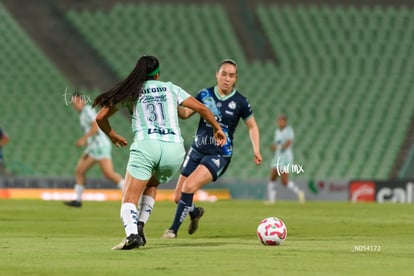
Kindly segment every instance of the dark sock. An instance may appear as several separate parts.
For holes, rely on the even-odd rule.
[[[174,233],[177,233],[179,228],[187,215],[192,205],[193,198],[193,194],[186,193],[182,192],[180,200],[177,206],[175,217],[172,225],[169,229],[174,231]]]

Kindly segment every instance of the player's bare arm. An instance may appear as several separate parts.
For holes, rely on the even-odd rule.
[[[216,139],[217,146],[223,146],[226,142],[227,137],[216,120],[214,116],[209,109],[205,105],[200,103],[199,101],[192,97],[190,97],[183,101],[182,105],[196,111],[213,127],[215,140]]]
[[[262,162],[262,156],[260,152],[260,138],[259,129],[256,122],[254,117],[251,117],[245,122],[248,129],[249,135],[253,150],[254,154],[254,161],[256,165],[260,165]]]
[[[83,136],[79,139],[77,140],[76,145],[76,146],[80,147],[85,145],[87,141],[88,138],[94,136],[98,131],[99,127],[95,121],[93,121],[92,123],[91,121],[91,126],[89,131]]]
[[[285,143],[280,146],[281,151],[282,150],[286,149],[292,144],[292,140],[287,140]]]
[[[5,145],[9,142],[9,138],[4,132],[3,135],[1,139],[0,140],[0,147]]]
[[[195,111],[189,108],[182,106],[178,106],[178,108],[177,109],[179,118],[184,119],[186,119],[192,116],[195,112]]]
[[[117,108],[113,106],[109,106],[111,107],[103,107],[99,112],[96,117],[96,120],[97,124],[102,131],[110,138],[113,144],[117,147],[124,147],[128,145],[128,143],[126,139],[114,131],[111,126],[109,120],[110,117],[117,112]]]

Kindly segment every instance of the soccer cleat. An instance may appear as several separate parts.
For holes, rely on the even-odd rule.
[[[167,229],[162,236],[163,239],[173,239],[177,237],[177,235],[173,230],[169,229]]]
[[[118,244],[111,249],[114,250],[128,250],[136,248],[138,248],[142,242],[142,240],[138,234],[130,234],[129,236],[125,238]]]
[[[68,206],[75,207],[82,207],[82,202],[74,200],[70,201],[65,201],[64,204]]]
[[[298,194],[298,199],[299,203],[303,204],[304,202],[305,204],[305,195],[304,191],[299,191]]]
[[[140,242],[139,246],[145,246],[146,242],[146,238],[144,232],[144,224],[145,226],[144,222],[140,221],[138,223],[138,234],[140,237],[141,244]]]
[[[191,212],[190,215],[191,221],[188,228],[188,232],[190,235],[194,233],[198,228],[198,224],[200,219],[203,215],[204,213],[204,209],[200,207],[197,207],[196,215],[192,216],[191,217]]]

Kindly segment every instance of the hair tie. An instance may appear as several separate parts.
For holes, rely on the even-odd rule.
[[[150,73],[147,74],[148,78],[149,77],[155,76],[158,72],[159,74],[160,69],[159,65],[155,70]]]

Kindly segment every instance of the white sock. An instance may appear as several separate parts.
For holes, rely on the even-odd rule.
[[[276,200],[276,193],[277,195],[276,186],[276,182],[274,181],[269,181],[267,187],[268,196],[268,200],[271,202],[275,202]]]
[[[123,190],[125,180],[124,182],[124,179],[121,179],[117,185],[118,188],[122,190]]]
[[[155,201],[151,196],[143,195],[141,198],[139,206],[139,214],[138,221],[144,222],[144,224],[148,221],[149,217],[150,216],[155,203]]]
[[[76,197],[75,201],[76,200],[80,202],[82,201],[82,195],[84,190],[84,186],[80,184],[75,184],[74,188],[76,196]]]
[[[298,194],[300,190],[296,184],[292,181],[289,181],[287,187],[293,191],[296,195]]]
[[[120,215],[124,226],[125,232],[127,237],[131,234],[138,234],[137,223],[137,209],[135,205],[131,203],[123,203],[121,207]]]

